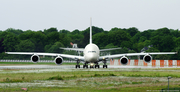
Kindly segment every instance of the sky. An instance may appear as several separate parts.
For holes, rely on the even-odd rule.
[[[90,26],[90,17],[92,17],[92,25],[97,27],[102,28],[107,31],[108,31],[115,27],[122,28],[126,28],[135,27],[142,31],[150,29],[157,29],[161,28],[166,27],[170,29],[180,29],[180,0],[0,0],[0,30],[4,31],[9,28],[20,29],[24,31],[29,30],[37,31],[47,29],[54,27],[60,30],[64,29],[67,30],[72,31],[76,29],[80,30],[84,30]]]

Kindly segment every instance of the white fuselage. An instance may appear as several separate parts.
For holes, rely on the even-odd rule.
[[[94,44],[89,44],[85,47],[84,52],[84,56],[85,62],[94,63],[98,61],[99,61],[99,54],[100,52],[98,46]]]

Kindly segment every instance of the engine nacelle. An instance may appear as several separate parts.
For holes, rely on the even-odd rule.
[[[122,65],[127,65],[129,61],[130,60],[126,57],[124,56],[120,58],[120,61]]]
[[[40,59],[38,55],[32,55],[31,57],[31,61],[34,61],[32,62],[37,63]]]
[[[63,62],[63,58],[61,57],[56,57],[55,60],[54,60],[57,65],[61,65]]]
[[[143,59],[146,63],[150,63],[152,61],[152,57],[148,54],[144,56]]]

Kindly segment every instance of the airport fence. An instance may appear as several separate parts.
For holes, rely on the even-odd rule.
[[[127,65],[132,66],[152,66],[157,67],[155,66],[164,67],[169,67],[176,66],[180,66],[180,60],[153,60],[149,63],[147,63],[142,60],[129,60],[128,64],[126,65],[129,66]],[[110,65],[115,65],[122,66],[121,61],[120,63],[120,59],[113,59],[115,60],[110,60]]]

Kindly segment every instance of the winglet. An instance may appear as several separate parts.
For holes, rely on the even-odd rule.
[[[90,44],[92,44],[92,18],[90,18]]]

